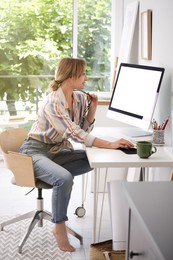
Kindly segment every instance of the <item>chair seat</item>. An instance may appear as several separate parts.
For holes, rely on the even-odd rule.
[[[37,188],[48,189],[52,189],[52,185],[46,183],[40,180],[37,180],[36,182],[36,186]]]
[[[48,189],[52,189],[52,185],[46,183],[40,180],[37,180],[36,183],[36,188]],[[14,185],[16,185],[15,177],[13,176],[11,179],[11,183]]]

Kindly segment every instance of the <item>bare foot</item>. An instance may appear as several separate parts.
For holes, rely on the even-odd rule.
[[[66,228],[65,223],[60,223],[62,224],[55,224],[55,226],[53,230],[53,234],[60,249],[61,250],[65,252],[74,252],[75,250],[75,248],[70,244],[68,239],[67,232]]]

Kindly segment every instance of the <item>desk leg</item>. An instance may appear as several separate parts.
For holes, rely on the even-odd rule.
[[[141,167],[140,172],[139,182],[140,181],[145,181],[145,167]]]
[[[93,243],[97,242],[96,241],[96,228],[97,212],[97,185],[98,175],[97,177],[98,173],[98,169],[94,169],[94,181],[93,196]]]
[[[105,196],[106,184],[108,169],[107,167],[106,169],[104,183],[103,195],[102,199],[101,208],[99,224],[98,223],[99,229],[98,234],[97,233],[97,226],[98,220],[97,222],[98,208],[98,202],[99,198],[98,198],[100,179],[100,169],[94,169],[94,180],[93,187],[94,185],[93,192],[93,243],[95,243],[99,241],[100,236],[101,226],[103,210]],[[98,237],[96,236],[98,235]]]
[[[101,207],[100,218],[99,225],[98,238],[98,242],[100,238],[101,227],[103,214],[103,210],[105,198],[106,186],[107,182],[108,168],[106,168],[105,173],[104,184],[103,191],[102,200]],[[99,190],[99,185],[98,188]],[[100,173],[99,174],[100,176]]]
[[[149,181],[149,168],[147,168],[149,167],[145,168],[145,181]]]
[[[149,180],[149,168],[142,167],[141,166],[140,173],[139,181],[143,181],[144,182]]]

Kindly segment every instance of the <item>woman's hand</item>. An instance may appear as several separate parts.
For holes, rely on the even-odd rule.
[[[127,140],[123,138],[120,139],[115,141],[110,141],[112,142],[103,139],[97,138],[96,137],[93,143],[93,146],[101,148],[115,149],[122,148],[128,148],[126,149],[133,148],[134,146],[134,144],[128,140]]]
[[[97,95],[96,95],[92,93],[90,93],[92,94],[88,93],[88,101],[89,105],[88,110],[87,119],[91,124],[94,120],[96,111],[98,103],[98,99]]]
[[[113,142],[110,142],[110,148],[112,149],[123,148],[127,148],[127,149],[135,147],[133,146],[135,145],[131,142],[125,139],[122,138]]]
[[[89,92],[88,94],[90,105],[89,110],[94,110],[95,111],[97,107],[98,103],[98,96],[92,93],[90,94]]]

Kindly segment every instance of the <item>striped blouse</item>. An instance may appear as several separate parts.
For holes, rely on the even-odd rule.
[[[86,98],[82,92],[76,91],[73,92],[73,106],[74,116],[73,121],[70,112],[68,105],[61,87],[57,91],[53,91],[47,95],[39,109],[37,118],[32,127],[27,137],[29,137],[48,144],[58,144],[59,148],[62,149],[62,147],[68,148],[70,144],[67,140],[71,139],[76,142],[83,143],[87,146],[92,146],[93,140],[94,142],[95,137],[90,134],[91,130],[93,129],[93,125],[88,122],[85,115],[85,111],[87,104]]]

